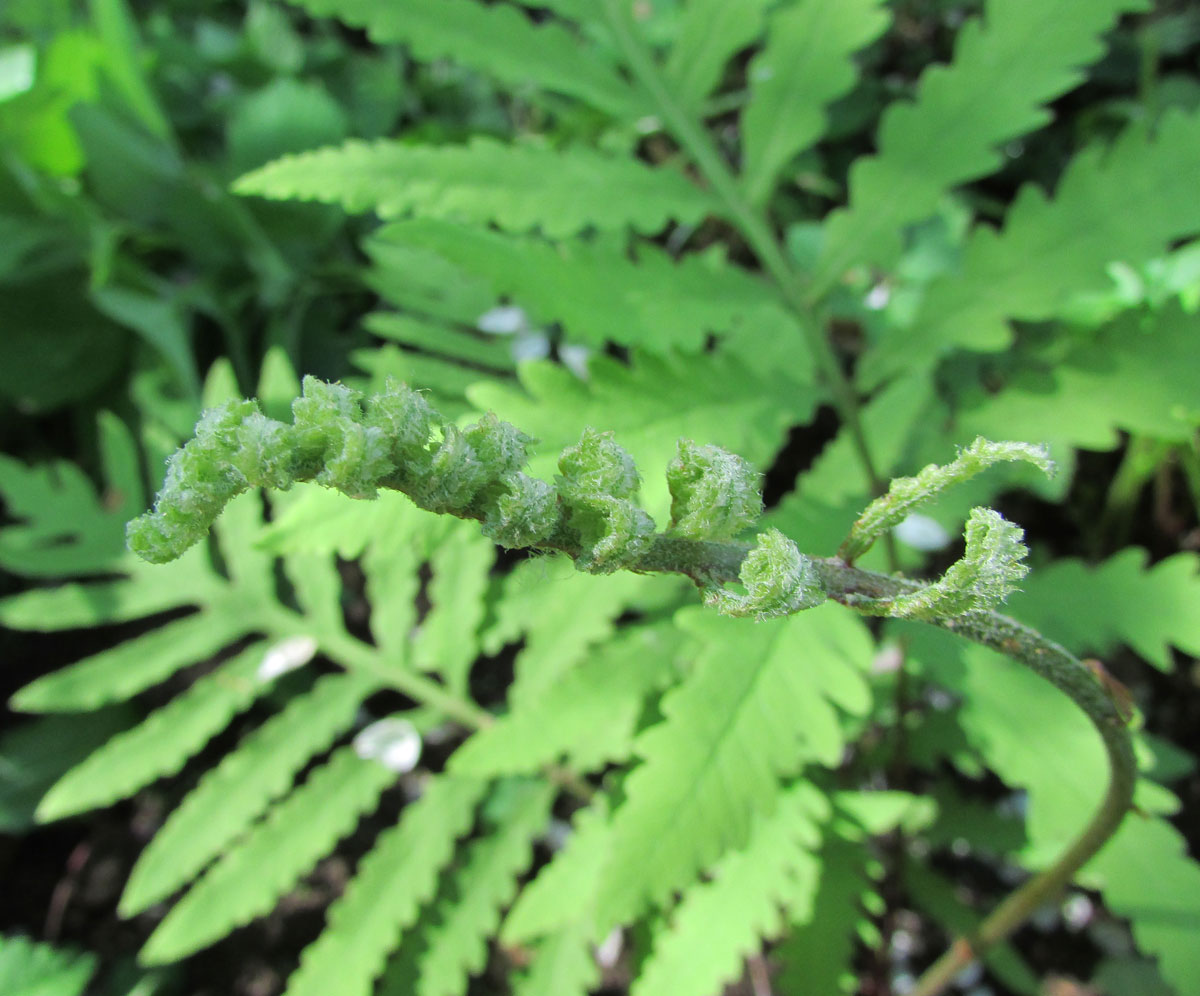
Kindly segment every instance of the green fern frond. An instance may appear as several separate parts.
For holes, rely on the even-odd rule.
[[[200,780],[149,843],[132,870],[119,907],[122,916],[130,917],[169,896],[203,869],[291,787],[294,775],[315,755],[327,749],[335,737],[349,727],[362,700],[375,688],[375,682],[353,675],[332,675],[322,678],[312,690],[291,700],[285,708],[248,736]]]
[[[288,981],[285,996],[327,996],[335,991],[340,996],[369,996],[374,979],[381,973],[387,954],[396,947],[402,932],[416,920],[422,904],[434,895],[441,871],[453,857],[457,839],[470,828],[476,804],[486,789],[485,782],[442,776],[431,781],[420,798],[405,809],[398,824],[384,831],[361,863],[342,897],[330,908],[326,930],[302,953],[300,966]]]
[[[960,271],[931,283],[911,327],[884,340],[865,362],[863,374],[868,384],[898,370],[929,363],[953,348],[995,352],[1009,347],[1013,336],[1007,320],[1040,321],[1056,317],[1073,296],[1108,286],[1107,266],[1117,262],[1139,263],[1162,254],[1174,241],[1200,230],[1200,211],[1188,179],[1200,166],[1200,116],[1177,111],[1166,115],[1154,131],[1131,127],[1110,149],[1096,145],[1074,156],[1050,200],[1036,185],[1026,184],[1009,211],[1002,231],[983,224],[974,230],[966,246]]]
[[[1179,553],[1148,568],[1146,552],[1138,548],[1126,549],[1094,567],[1077,560],[1064,559],[1039,569],[1026,583],[1027,590],[1014,597],[1011,608],[1016,616],[1057,639],[1074,652],[1111,653],[1118,644],[1125,644],[1161,670],[1168,671],[1174,666],[1170,646],[1175,646],[1194,656],[1200,655],[1200,620],[1194,608],[1200,601],[1200,558],[1190,553]]]
[[[553,19],[539,25],[508,4],[483,4],[473,0],[440,0],[435,8],[420,0],[390,0],[385,5],[366,0],[289,0],[315,16],[333,16],[354,27],[364,29],[375,43],[404,43],[418,59],[433,61],[443,59],[457,60],[508,85],[522,88],[531,83],[550,92],[576,97],[613,116],[634,120],[647,113],[642,97],[624,81],[603,53],[587,44]],[[567,0],[555,0],[536,6],[561,8]]]
[[[532,840],[544,829],[555,790],[543,781],[501,783],[483,809],[491,811],[491,832],[471,843],[465,853],[463,866],[450,874],[452,898],[434,910],[436,923],[425,934],[427,949],[420,959],[416,996],[455,996],[465,990],[468,977],[483,969],[486,958],[486,940],[496,932],[502,908],[510,902],[517,888],[517,877],[527,868],[532,858]]]
[[[500,940],[506,944],[517,944],[565,932],[595,942],[598,930],[594,921],[596,900],[611,851],[610,807],[607,798],[602,795],[574,815],[574,826],[565,844],[522,891],[501,927]]]
[[[672,91],[689,113],[700,117],[704,100],[718,84],[727,63],[733,55],[755,41],[762,29],[764,13],[769,4],[766,0],[690,0],[682,7],[677,34],[663,71]]]
[[[600,973],[591,948],[590,926],[580,921],[568,925],[545,938],[537,945],[532,965],[528,972],[511,981],[513,996],[587,996],[600,982]]]
[[[1200,422],[1200,408],[1195,387],[1195,318],[1174,301],[1151,313],[1131,312],[1102,328],[1097,334],[1052,360],[1030,357],[1000,391],[955,413],[957,430],[964,434],[1002,431],[1018,438],[1037,425],[1055,454],[1069,454],[1072,447],[1109,451],[1121,444],[1121,431],[1184,443],[1190,440]]]
[[[116,736],[58,781],[47,793],[38,807],[38,818],[46,822],[106,805],[128,796],[162,776],[174,774],[237,714],[268,690],[270,682],[260,675],[267,644],[256,643],[210,674],[195,682],[189,689],[151,715],[138,726]]]
[[[121,523],[145,504],[136,444],[124,423],[108,412],[100,413],[97,426],[105,487],[104,501],[97,493],[94,485],[76,465],[63,461],[48,465],[31,467],[0,453],[0,488],[10,517],[17,521],[0,530],[0,567],[24,577],[59,577],[108,571],[125,559]]]
[[[305,553],[360,558],[371,606],[370,627],[375,641],[388,660],[442,675],[455,690],[463,690],[468,669],[478,650],[476,634],[484,614],[483,597],[495,556],[495,545],[482,536],[476,523],[464,523],[417,509],[405,495],[383,490],[376,501],[365,503],[348,502],[338,493],[303,485],[294,490],[293,499],[264,532],[261,545],[272,551],[289,551],[291,560]],[[431,603],[418,624],[416,600],[421,589],[423,571],[426,575],[425,595]]]
[[[16,709],[33,712],[69,712],[93,709],[113,702],[124,701],[164,680],[182,668],[212,656],[231,643],[242,633],[234,618],[220,613],[200,613],[155,629],[40,678],[18,691],[11,701]],[[0,606],[0,616],[6,611]]]
[[[285,892],[359,822],[359,818],[375,806],[382,791],[395,781],[397,775],[379,762],[361,759],[353,747],[344,747],[334,754],[236,845],[226,851],[170,911],[145,944],[139,956],[144,964],[160,964],[178,960],[220,939],[235,928],[270,911]]]
[[[35,942],[20,936],[2,936],[0,940],[0,990],[13,996],[83,996],[97,967],[98,960],[93,954],[80,953],[68,948]]]
[[[362,246],[372,264],[364,275],[365,281],[384,301],[405,311],[444,323],[474,329],[480,317],[497,303],[487,279],[452,263],[442,254],[387,236],[394,225],[404,228],[406,222],[394,222],[384,226],[363,241]],[[410,219],[411,224],[432,223],[432,219]]]
[[[794,930],[774,951],[785,967],[778,980],[780,991],[795,996],[829,996],[833,994],[854,992],[858,979],[853,969],[853,954],[860,939],[872,947],[879,939],[864,905],[879,902],[873,880],[878,864],[861,841],[830,833],[819,854],[820,870],[816,891],[811,906],[801,911]]]
[[[476,777],[535,773],[543,766],[563,761],[577,771],[589,771],[606,763],[626,760],[632,752],[634,735],[647,695],[671,680],[682,635],[672,627],[663,625],[633,627],[603,644],[547,685],[540,683],[516,700],[512,711],[472,737],[451,757],[450,771]]]
[[[813,293],[824,294],[852,264],[891,267],[899,256],[905,227],[932,215],[938,200],[948,189],[996,170],[1003,161],[1001,150],[1006,142],[1047,123],[1051,113],[1041,106],[1080,84],[1084,67],[1104,54],[1102,36],[1123,12],[1147,10],[1146,0],[1057,0],[1032,6],[1020,0],[990,0],[983,15],[965,24],[958,38],[953,64],[926,69],[913,100],[894,103],[885,113],[877,139],[878,155],[859,159],[850,171],[849,206],[834,213],[826,224],[822,252],[813,277]]]
[[[781,796],[774,814],[758,818],[744,848],[729,852],[713,867],[710,880],[688,889],[666,925],[657,934],[651,954],[630,989],[631,996],[709,996],[740,976],[745,957],[757,951],[761,942],[783,932],[785,910],[798,917],[808,916],[819,876],[819,862],[814,852],[820,847],[821,834],[814,822],[828,815],[828,804],[822,793],[802,781]]]
[[[382,389],[389,379],[425,385],[435,406],[451,417],[458,417],[472,409],[466,401],[467,389],[480,379],[515,379],[517,365],[524,339],[488,335],[439,320],[409,313],[377,312],[364,318],[364,328],[386,341],[373,347],[354,351],[351,355],[353,363],[370,377],[369,389],[374,392]],[[486,321],[487,310],[475,311],[481,321]]]
[[[709,197],[669,167],[653,169],[631,159],[606,155],[575,146],[563,152],[535,146],[509,146],[478,137],[465,146],[416,146],[387,141],[349,141],[342,146],[281,158],[239,179],[234,188],[238,193],[340,204],[350,212],[374,211],[386,219],[415,214],[422,217],[500,226],[505,231],[524,232],[537,228],[550,238],[567,237],[590,227],[609,230],[631,227],[650,234],[659,230],[671,219],[695,223],[711,210]],[[621,199],[613,200],[612,190],[621,190]]]
[[[533,328],[561,322],[570,340],[599,347],[609,341],[648,347],[660,352],[670,348],[699,350],[711,334],[733,334],[756,321],[765,310],[780,310],[771,287],[715,252],[691,254],[678,261],[655,245],[639,241],[631,249],[624,234],[555,243],[426,218],[390,223],[374,236],[377,252],[387,246],[435,254],[456,270],[484,282],[496,299],[503,297],[524,309]],[[481,311],[465,320],[473,322]]]
[[[542,698],[583,663],[591,652],[613,636],[616,619],[630,607],[669,599],[679,588],[661,578],[651,578],[625,573],[599,578],[576,574],[565,559],[551,557],[528,561],[517,566],[505,579],[493,622],[483,635],[483,650],[494,655],[507,643],[523,642],[514,664],[515,679],[507,694],[514,713],[540,709]]]
[[[1158,817],[1128,821],[1084,877],[1089,886],[1099,883],[1106,906],[1114,913],[1129,920],[1136,943],[1143,953],[1157,958],[1158,972],[1179,993],[1195,992],[1200,984],[1200,955],[1194,942],[1200,923],[1200,864],[1189,855],[1188,843],[1170,821]]]
[[[791,158],[817,141],[827,126],[827,106],[850,91],[858,76],[852,56],[886,29],[890,16],[878,0],[843,0],[835,5],[817,0],[804,0],[773,9],[769,15],[766,45],[749,64],[750,101],[741,115],[743,154],[741,182],[748,198],[757,205],[766,202],[781,172]]]
[[[858,618],[821,608],[753,627],[696,610],[684,610],[676,618],[700,642],[694,673],[662,702],[664,721],[648,729],[637,741],[637,752],[644,760],[625,781],[625,801],[614,814],[612,852],[600,890],[599,921],[604,926],[629,921],[651,903],[661,903],[728,848],[744,845],[755,813],[770,813],[777,803],[780,779],[795,773],[806,758],[836,766],[845,745],[836,704],[860,716],[870,705],[863,670],[870,656],[870,639]]]

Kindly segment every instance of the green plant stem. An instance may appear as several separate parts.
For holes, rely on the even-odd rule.
[[[725,162],[702,123],[684,108],[665,82],[652,55],[638,35],[630,20],[627,0],[602,0],[608,23],[632,73],[654,103],[667,129],[689,156],[712,189],[793,312],[841,416],[850,432],[874,493],[882,493],[886,485],[878,473],[863,430],[857,394],[829,342],[813,316],[802,286],[766,219],[745,198],[733,172]]]

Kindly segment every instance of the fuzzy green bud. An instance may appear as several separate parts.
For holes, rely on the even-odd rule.
[[[484,520],[483,532],[496,543],[507,548],[520,548],[534,545],[550,536],[559,524],[561,514],[555,490],[545,482],[518,472],[502,481],[503,491],[494,498]]]
[[[460,513],[468,507],[476,494],[489,479],[488,469],[479,458],[464,433],[452,424],[443,426],[443,438],[434,451],[423,476],[406,489],[416,503],[427,510],[442,513]]]
[[[364,425],[380,430],[391,443],[393,460],[398,464],[416,461],[424,454],[435,424],[440,422],[440,418],[421,394],[389,377],[382,392],[367,399],[365,407]]]
[[[734,616],[751,616],[758,620],[790,614],[819,605],[826,600],[827,593],[811,560],[800,553],[795,543],[786,537],[778,529],[771,528],[758,535],[755,548],[748,553],[739,571],[739,578],[746,590],[746,595],[741,595],[724,588],[709,589],[704,600],[723,614]]]
[[[761,478],[746,460],[717,446],[703,445],[680,438],[676,456],[667,467],[667,481],[672,498],[670,531],[685,538],[701,540],[721,540],[730,538],[754,523],[762,513]]]
[[[556,479],[566,511],[566,523],[577,535],[581,550],[575,561],[577,569],[593,573],[610,573],[632,565],[649,549],[655,530],[654,520],[632,500],[640,480],[632,456],[613,440],[611,433],[601,433],[586,427],[578,444],[563,450],[559,462],[561,476]]]
[[[954,563],[937,582],[919,590],[898,597],[892,602],[890,614],[899,617],[928,620],[955,616],[978,609],[990,609],[1004,600],[1028,572],[1024,559],[1028,552],[1023,540],[1023,529],[1004,519],[996,510],[978,507],[972,509],[965,529],[966,549],[962,558]]]
[[[640,481],[633,457],[615,441],[611,432],[599,432],[589,427],[583,430],[579,443],[563,450],[559,458],[560,482],[562,487],[576,493],[589,495],[604,494],[618,498],[630,498],[636,494]]]

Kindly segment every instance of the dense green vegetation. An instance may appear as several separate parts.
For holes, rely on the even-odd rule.
[[[1200,199],[1200,16],[1189,5],[1130,0],[820,2],[816,0],[305,0],[291,4],[10,3],[0,14],[0,493],[0,622],[13,723],[0,742],[0,857],[6,875],[0,990],[57,994],[562,994],[933,993],[949,980],[914,982],[954,937],[972,932],[1013,888],[1052,868],[1106,795],[1108,761],[1096,729],[1058,688],[1011,662],[1060,652],[1117,756],[1128,718],[1139,770],[1133,815],[1029,926],[991,946],[959,990],[1034,995],[1066,976],[1109,996],[1200,992],[1200,882],[1195,734],[1200,474]],[[136,556],[125,537],[206,407],[197,441],[170,465],[167,499],[132,534]],[[1059,471],[1046,479],[1042,450],[970,445],[979,437],[1043,444]],[[1018,582],[1002,610],[1045,637],[981,619]]]

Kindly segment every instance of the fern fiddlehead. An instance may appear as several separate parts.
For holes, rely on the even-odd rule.
[[[758,476],[744,460],[717,448],[682,440],[666,474],[672,499],[672,523],[664,533],[635,501],[640,478],[631,456],[608,434],[585,428],[579,443],[563,450],[554,486],[523,473],[530,437],[490,414],[463,429],[443,418],[416,391],[395,382],[373,397],[309,377],[294,405],[291,426],[265,416],[254,401],[234,401],[204,414],[194,439],[173,455],[154,510],[130,522],[127,540],[132,551],[157,564],[174,559],[203,538],[226,503],[250,487],[286,488],[310,480],[355,498],[374,498],[380,488],[399,490],[424,509],[480,521],[486,534],[502,546],[565,551],[583,572],[673,572],[689,576],[703,591],[706,602],[725,614],[761,619],[801,611],[831,599],[866,614],[919,619],[960,634],[1019,661],[1064,691],[1089,717],[1105,744],[1111,768],[1110,787],[1100,810],[1061,860],[1010,896],[972,937],[954,946],[917,985],[918,996],[934,996],[976,954],[1010,934],[1035,908],[1061,888],[1114,833],[1131,805],[1136,771],[1130,738],[1120,709],[1091,671],[1065,649],[993,609],[1026,572],[1021,530],[990,509],[974,509],[968,522],[966,554],[938,581],[929,585],[859,569],[850,562],[924,500],[1000,460],[1023,460],[1051,470],[1045,451],[1023,444],[976,441],[952,463],[900,479],[858,519],[838,558],[809,558],[775,528],[762,531],[751,546],[733,538],[753,525],[761,511]]]

